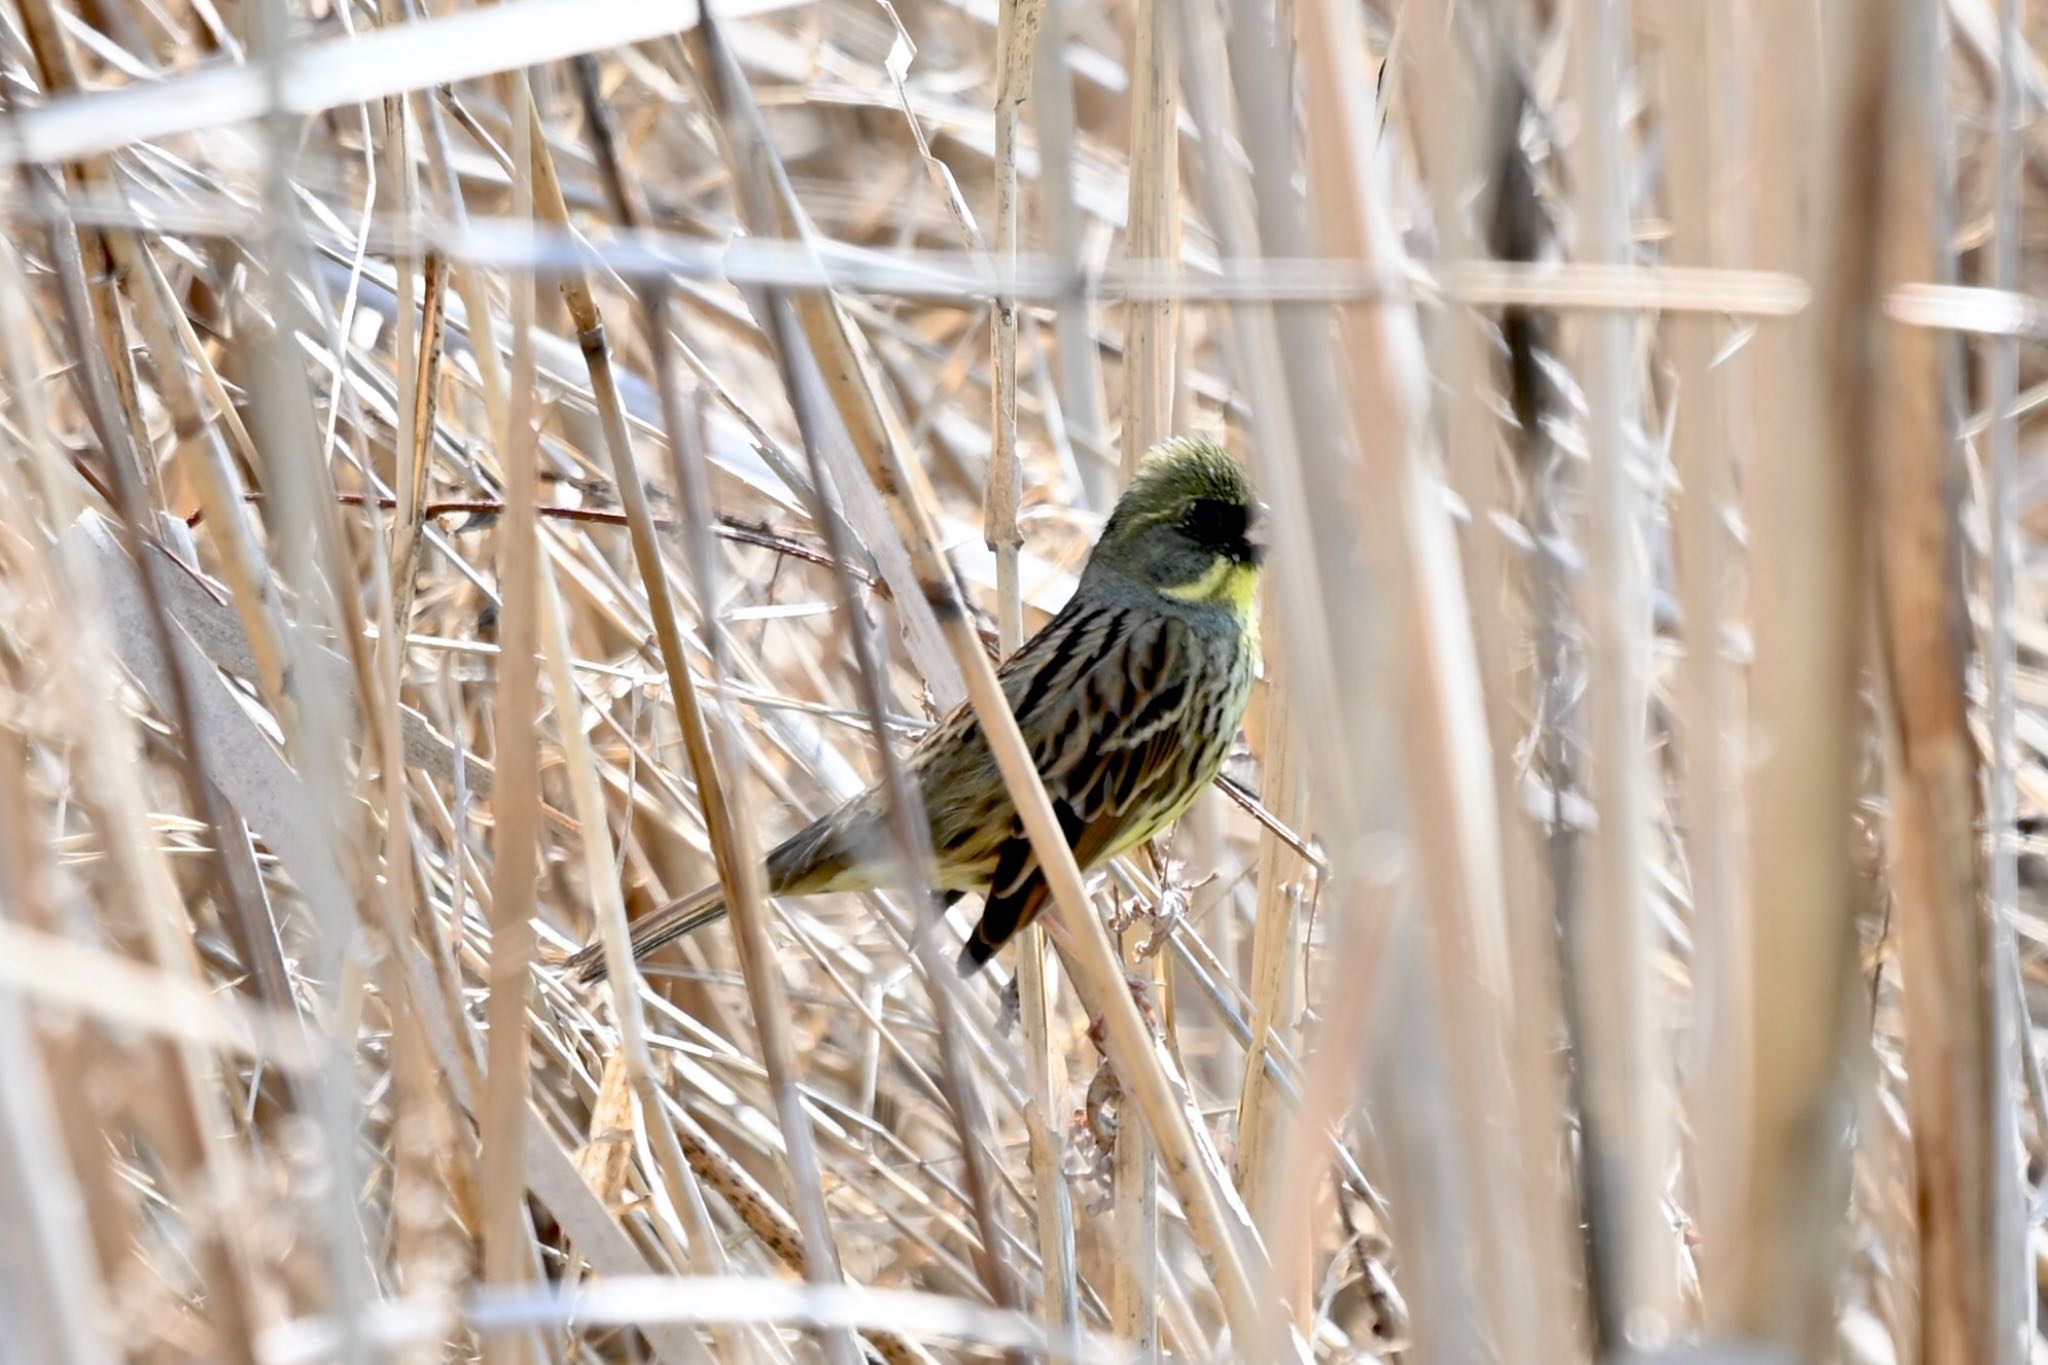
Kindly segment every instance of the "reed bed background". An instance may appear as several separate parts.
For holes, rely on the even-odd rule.
[[[2038,1359],[2048,1109],[2034,1022],[2048,1006],[2048,637],[2043,588],[2048,34],[2017,0],[504,0],[10,0],[0,15],[0,1163],[0,1362],[1235,1360],[2024,1362]],[[754,860],[781,835],[891,770],[881,759],[964,699],[993,721],[990,661],[1047,619],[1138,454],[1171,432],[1216,434],[1255,468],[1278,530],[1262,603],[1267,665],[1238,756],[1169,842],[1091,882],[1055,857],[1051,922],[966,983],[946,967],[972,902],[940,924],[912,893],[767,904]],[[734,918],[626,974],[626,921],[722,875]],[[618,985],[574,988],[559,961],[599,938]]]

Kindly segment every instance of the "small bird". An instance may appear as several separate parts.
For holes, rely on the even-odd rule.
[[[1253,598],[1264,551],[1260,505],[1242,466],[1212,440],[1176,437],[1148,451],[1105,525],[1067,605],[998,669],[998,678],[1079,865],[1084,871],[1151,838],[1175,821],[1219,771],[1237,732],[1258,666],[1258,632]],[[921,797],[933,858],[925,877],[946,906],[971,890],[985,896],[981,918],[958,958],[961,974],[973,974],[1039,912],[1049,895],[1018,813],[971,707],[963,703],[923,736],[906,757],[904,771]],[[893,877],[894,845],[886,823],[888,795],[878,784],[818,819],[777,846],[766,858],[767,891],[777,897],[877,889]],[[631,949],[636,960],[726,914],[722,888],[716,884],[641,919],[632,928]],[[607,972],[600,943],[571,956],[567,968],[588,984]]]

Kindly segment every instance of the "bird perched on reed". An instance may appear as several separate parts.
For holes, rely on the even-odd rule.
[[[1253,593],[1263,555],[1259,505],[1243,467],[1211,440],[1180,438],[1161,443],[1144,458],[1093,548],[1069,603],[999,668],[998,678],[1079,865],[1086,871],[1170,826],[1219,771],[1241,721],[1259,658]],[[948,905],[970,890],[986,897],[980,921],[958,957],[962,974],[974,972],[1040,911],[1049,894],[1015,807],[973,711],[964,703],[920,739],[903,767],[922,802],[933,858],[925,879]],[[893,877],[894,847],[886,822],[888,794],[878,785],[785,839],[766,859],[767,891],[778,896],[877,889]],[[726,914],[721,890],[716,884],[639,920],[631,930],[636,959]],[[572,956],[568,968],[588,983],[607,971],[599,943]]]

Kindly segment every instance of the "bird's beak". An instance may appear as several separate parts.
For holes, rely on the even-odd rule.
[[[1259,502],[1254,504],[1244,538],[1251,551],[1251,562],[1255,565],[1262,564],[1270,543],[1271,510],[1268,504]]]

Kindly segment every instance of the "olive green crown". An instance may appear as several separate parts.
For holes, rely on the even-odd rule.
[[[1154,521],[1173,519],[1197,499],[1211,499],[1243,507],[1254,507],[1257,501],[1247,470],[1218,443],[1204,437],[1176,437],[1156,445],[1144,456],[1106,526],[1105,541]]]

